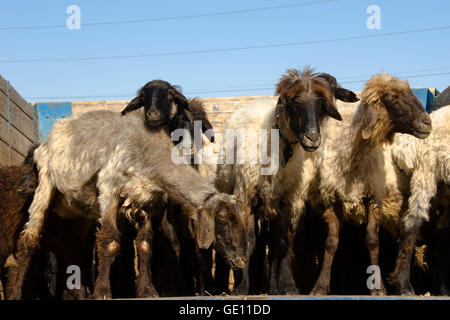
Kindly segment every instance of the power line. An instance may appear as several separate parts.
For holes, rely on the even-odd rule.
[[[173,52],[146,54],[132,55],[110,56],[104,56],[64,58],[49,58],[27,59],[5,60],[0,60],[0,63],[24,63],[47,62],[83,61],[111,60],[143,58],[169,56],[202,54],[249,50],[296,46],[318,44],[354,40],[377,38],[425,32],[430,32],[434,31],[450,29],[450,25],[447,26],[443,26],[392,32],[388,33],[354,36],[334,38],[328,39],[297,42],[260,45],[240,47],[223,48]]]
[[[345,1],[343,0],[319,0],[317,1],[312,1],[282,5],[247,9],[216,12],[199,14],[177,16],[173,16],[154,18],[144,19],[124,20],[100,22],[84,23],[83,22],[82,27],[87,27],[107,25],[116,25],[131,24],[146,23],[162,21],[168,21],[190,19],[207,17],[231,15],[249,13],[291,8],[312,5],[328,3],[340,1]],[[66,28],[66,25],[48,25],[44,26],[20,26],[0,27],[0,31],[5,30],[23,30],[46,29],[51,29]]]
[[[274,87],[274,82],[270,83],[255,84],[247,85],[249,84],[244,85],[224,86],[220,87],[195,89],[191,89],[188,91],[195,92],[200,92],[205,93],[209,90],[213,90],[213,91],[225,89],[230,89],[257,88],[270,86]],[[392,73],[397,76],[417,73],[433,71],[438,71],[449,70],[450,67],[442,67],[440,68],[433,68],[421,69],[405,71],[401,71]],[[339,79],[339,83],[348,83],[348,81],[340,81],[344,79],[354,80],[358,80],[358,82],[363,82],[374,74],[371,74],[362,75],[356,76],[344,76],[342,77],[336,76],[337,79]]]
[[[406,71],[402,71],[393,73],[393,74],[398,75],[404,75],[414,73],[426,72],[435,71],[439,71],[446,70],[450,69],[450,67],[443,67],[439,68],[431,68],[414,70]],[[340,80],[345,79],[357,79],[365,77],[369,77],[372,75],[368,74],[364,75],[366,76],[354,76],[336,77],[340,79]]]
[[[254,91],[273,90],[275,86],[267,87],[257,87],[256,84],[253,88],[239,89],[231,89],[225,90],[217,89],[219,90],[211,89],[199,90],[195,91],[189,90],[183,93],[191,95],[210,93],[224,93],[231,92]],[[77,96],[71,96],[49,97],[26,97],[24,98],[34,100],[51,99],[78,99],[101,98],[130,98],[134,96],[134,94],[125,94],[121,95],[99,95]],[[450,72],[444,72],[440,73],[432,73],[413,75],[406,77],[409,78],[418,78],[425,77],[446,75],[450,75]],[[343,84],[358,83],[367,82],[367,78],[363,80],[359,80],[343,81],[339,83]]]

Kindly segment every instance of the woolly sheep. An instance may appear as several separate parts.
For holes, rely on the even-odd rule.
[[[275,149],[275,143],[278,143],[278,135],[271,136],[274,128],[274,134],[280,133],[280,151],[274,149],[271,155],[278,169],[267,174],[264,169],[272,169],[261,163],[256,152],[246,152],[244,164],[230,164],[230,159],[225,159],[225,164],[219,164],[216,183],[220,191],[234,194],[240,200],[253,208],[251,219],[270,221],[270,241],[269,245],[271,270],[270,294],[287,293],[295,294],[297,292],[289,264],[291,256],[291,248],[289,236],[289,219],[286,208],[292,200],[295,190],[306,190],[314,177],[310,174],[313,164],[314,152],[320,145],[320,128],[329,116],[341,120],[335,104],[335,98],[350,102],[358,100],[354,93],[339,86],[334,77],[323,73],[313,73],[313,69],[306,67],[301,71],[289,70],[278,82],[276,92],[279,96],[278,100],[268,99],[258,99],[246,107],[238,110],[229,118],[225,125],[226,130],[250,129],[257,133],[263,130],[268,134],[259,138],[268,146]],[[242,276],[235,275],[236,284],[233,293],[248,293],[249,287],[248,267]],[[256,231],[251,228],[259,228],[260,223],[248,221],[249,255],[252,254],[257,241],[264,241],[260,238],[255,239]],[[264,145],[258,141],[246,139],[244,151],[255,145],[261,153]],[[223,156],[233,148],[224,144]],[[233,146],[236,155],[237,146]],[[228,131],[224,141],[228,139]]]
[[[309,199],[317,206],[324,206],[323,218],[328,225],[328,234],[326,242],[322,269],[311,294],[322,295],[329,291],[331,267],[334,254],[338,246],[339,232],[341,220],[352,219],[359,223],[367,223],[366,243],[369,250],[371,265],[378,265],[378,231],[382,213],[381,208],[385,190],[383,145],[391,143],[396,132],[409,134],[423,139],[431,132],[431,121],[418,100],[413,94],[408,83],[386,74],[379,74],[374,76],[366,83],[362,93],[362,98],[350,122],[340,124],[329,122],[324,125],[324,142],[322,146],[316,153],[316,164],[319,176],[319,198]],[[381,288],[371,290],[371,294],[385,294],[383,283]]]
[[[415,293],[410,281],[410,270],[411,258],[415,245],[416,238],[423,223],[430,219],[430,201],[436,196],[440,183],[450,187],[450,105],[432,112],[430,116],[433,124],[433,129],[429,137],[423,140],[416,139],[411,136],[402,134],[396,136],[392,146],[384,153],[395,169],[387,171],[386,176],[388,180],[385,200],[383,204],[383,210],[400,222],[401,239],[395,269],[390,277],[392,283],[396,285],[401,294],[410,295]],[[442,283],[441,290],[445,291],[445,285]],[[389,203],[397,204],[388,208]]]
[[[65,206],[64,214],[85,215],[89,218],[100,219],[102,227],[117,234],[115,216],[122,198],[131,198],[135,207],[147,205],[153,197],[159,198],[158,192],[168,194],[169,198],[180,204],[193,222],[194,232],[200,248],[207,248],[214,240],[214,230],[216,231],[215,242],[216,250],[223,255],[231,266],[241,268],[246,265],[246,244],[244,228],[239,215],[246,210],[230,196],[218,193],[213,185],[202,179],[192,167],[172,164],[170,157],[173,144],[164,129],[149,130],[146,126],[142,112],[134,112],[124,116],[110,111],[94,111],[79,116],[61,120],[55,123],[47,139],[36,151],[34,156],[39,172],[39,184],[29,211],[30,216],[19,242],[19,247],[23,250],[33,250],[40,234],[46,211],[54,194],[61,194],[60,202]],[[107,279],[108,269],[102,265],[104,258],[99,257],[99,270],[103,275],[96,284],[95,296],[109,296],[108,281],[100,281]],[[103,252],[114,259],[119,247],[118,240],[105,244]],[[23,274],[16,281],[18,288],[13,297],[20,298],[20,286],[23,281]],[[27,265],[27,261],[21,261],[22,265]],[[231,236],[237,241],[229,241]],[[143,251],[148,246],[144,242]]]

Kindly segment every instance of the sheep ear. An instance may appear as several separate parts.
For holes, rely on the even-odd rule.
[[[281,94],[279,97],[278,101],[277,102],[277,107],[282,107],[286,106],[287,103],[286,96],[285,94]]]
[[[189,105],[188,101],[185,96],[176,90],[172,89],[169,89],[169,93],[172,97],[174,101],[178,106],[188,110],[192,111],[192,110]]]
[[[214,240],[215,230],[215,226],[214,217],[212,213],[205,210],[199,210],[196,221],[193,221],[194,227],[194,232],[197,243],[200,249],[206,249],[210,247]]]
[[[277,104],[275,110],[275,116],[277,120],[278,121],[286,105],[286,100],[285,95],[280,95],[279,100],[278,98]]]
[[[369,108],[366,112],[362,122],[363,122],[362,137],[364,139],[368,139],[372,134],[378,118],[378,113],[377,109]]]
[[[335,103],[333,102],[330,103],[329,102],[326,108],[326,114],[331,117],[337,120],[342,121],[342,118],[336,107]]]
[[[129,102],[129,103],[124,110],[121,111],[121,114],[124,115],[129,112],[136,110],[144,106],[144,100],[143,93],[140,93],[139,95]]]
[[[214,143],[215,141],[214,130],[212,124],[207,119],[203,119],[202,122],[202,132],[203,132],[210,142]],[[207,132],[211,134],[205,134],[208,130],[212,130],[211,131]]]
[[[359,101],[359,99],[353,91],[348,90],[341,87],[337,87],[335,93],[335,98],[345,102],[355,102]]]

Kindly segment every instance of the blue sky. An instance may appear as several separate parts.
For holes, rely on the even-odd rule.
[[[55,97],[59,101],[84,100],[115,100],[131,98],[138,88],[150,80],[159,78],[181,86],[186,96],[214,97],[221,96],[270,95],[277,80],[286,69],[309,64],[321,71],[331,73],[348,88],[359,91],[371,75],[382,70],[391,73],[406,72],[398,76],[409,79],[412,87],[435,87],[442,91],[450,84],[450,29],[358,40],[330,42],[294,46],[195,54],[107,60],[26,62],[10,63],[4,61],[34,59],[109,56],[121,56],[255,46],[380,34],[450,25],[450,0],[341,0],[303,6],[226,15],[130,24],[83,26],[83,23],[158,18],[257,8],[316,1],[312,0],[188,1],[158,1],[54,0],[30,1],[3,1],[0,13],[0,72],[28,101],[49,101],[48,97]],[[66,8],[74,3],[81,8],[81,30],[69,30],[65,28],[21,30],[1,30],[5,27],[55,25],[66,25]],[[366,8],[370,5],[378,5],[381,10],[381,30],[368,30]]]

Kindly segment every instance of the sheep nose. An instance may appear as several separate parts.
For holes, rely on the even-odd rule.
[[[305,136],[312,144],[316,144],[319,139],[320,139],[320,134],[316,131],[315,131],[305,134]]]
[[[247,264],[245,260],[243,258],[239,257],[232,260],[233,267],[234,266],[239,269],[241,269],[245,268]]]
[[[148,111],[147,113],[147,117],[150,119],[158,119],[159,117],[159,112],[157,111]]]
[[[427,115],[423,117],[422,120],[423,125],[430,127],[432,126],[432,122],[430,117]]]

